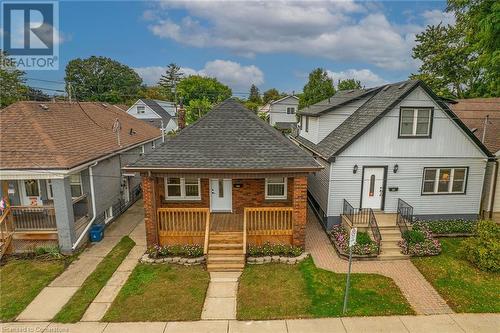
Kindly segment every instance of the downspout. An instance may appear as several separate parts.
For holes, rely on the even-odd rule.
[[[96,218],[96,210],[95,195],[93,177],[93,167],[94,167],[99,163],[97,162],[96,162],[90,166],[89,167],[90,188],[92,200],[92,218],[83,231],[77,240],[73,245],[71,250],[75,250],[79,244],[83,239],[92,225]]]

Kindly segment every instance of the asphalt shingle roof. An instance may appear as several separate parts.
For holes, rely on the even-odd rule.
[[[132,169],[148,169],[181,170],[185,169],[208,170],[244,170],[248,169],[252,171],[265,170],[299,170],[309,171],[318,170],[322,168],[311,156],[289,140],[278,131],[263,121],[237,101],[233,99],[228,99],[218,105],[210,112],[175,136],[167,139],[166,144],[128,166]]]
[[[380,88],[372,88],[368,89],[349,90],[339,91],[333,96],[317,103],[309,106],[298,111],[298,114],[303,115],[317,116],[324,112],[332,110],[348,103],[356,99],[362,98],[372,93],[376,92]]]
[[[143,102],[155,112],[162,118],[166,121],[165,126],[172,117],[172,115],[165,110],[162,106],[158,104],[158,102],[152,99],[141,99]]]
[[[435,95],[424,83],[418,80],[410,80],[387,85],[373,89],[374,94],[368,100],[320,142],[316,144],[299,136],[294,139],[302,145],[314,151],[326,159],[330,159],[340,153],[381,118],[387,112],[401,101],[416,87],[420,86],[426,90],[452,119],[469,135],[486,155],[491,156],[491,154],[488,150],[470,131],[456,116],[440,98]]]
[[[161,137],[160,130],[128,114],[117,107],[107,104],[95,102],[24,102],[16,102],[0,111],[0,169],[68,169],[123,149]],[[121,146],[118,145],[117,136],[112,130],[116,119],[119,119],[121,126],[120,134]]]

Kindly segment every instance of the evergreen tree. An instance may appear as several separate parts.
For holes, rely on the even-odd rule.
[[[177,102],[177,86],[179,82],[180,82],[184,75],[179,66],[174,63],[170,63],[167,67],[165,74],[162,75],[159,81],[158,85],[162,87],[164,91],[164,95],[171,101]]]
[[[248,101],[254,103],[259,104],[262,102],[259,90],[253,83],[250,88],[249,96]]]

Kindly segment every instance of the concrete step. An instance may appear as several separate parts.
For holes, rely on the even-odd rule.
[[[211,282],[236,282],[238,281],[241,274],[240,272],[218,272],[214,271],[210,273],[210,276]]]
[[[384,251],[395,250],[400,251],[400,248],[397,243],[382,243],[381,245],[381,249],[384,253]]]
[[[401,240],[402,239],[400,234],[382,234],[381,232],[382,238],[382,242],[388,241],[389,242],[396,242]]]
[[[410,258],[410,256],[401,254],[399,255],[379,255],[377,258],[377,260],[382,261],[386,261],[403,260],[409,260]]]
[[[243,255],[208,255],[208,263],[223,262],[243,262],[243,264],[245,260],[245,256]]]
[[[378,225],[378,226],[381,231],[384,230],[397,230],[399,233],[399,228],[398,226],[394,224],[395,225]]]
[[[242,271],[245,265],[244,263],[208,263],[207,266],[207,270],[210,272],[215,272],[213,271],[220,272],[228,272],[230,271],[235,272]]]

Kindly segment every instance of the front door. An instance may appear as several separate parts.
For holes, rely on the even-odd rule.
[[[382,167],[366,167],[364,170],[363,186],[362,201],[362,208],[381,209],[384,195],[384,181],[385,169]]]
[[[210,179],[211,189],[211,212],[232,212],[232,179]]]
[[[31,206],[42,205],[41,191],[40,184],[39,180],[33,179],[28,180],[19,180],[20,185],[19,187],[21,190],[21,199],[22,205]]]

